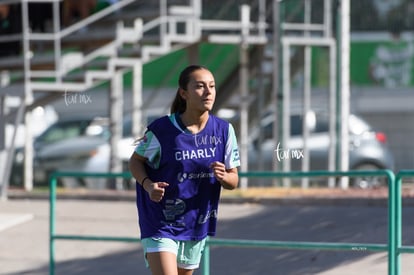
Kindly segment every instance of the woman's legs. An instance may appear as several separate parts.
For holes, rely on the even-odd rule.
[[[205,239],[200,241],[177,241],[167,238],[144,238],[141,243],[143,245],[146,262],[153,275],[193,275],[194,270],[198,268],[201,259],[201,255],[205,245]]]
[[[176,254],[169,252],[153,252],[151,253],[147,253],[146,256],[150,269],[153,275],[192,275],[194,270],[183,269],[177,267],[177,263]]]
[[[192,275],[195,270],[189,269],[185,269],[177,267],[177,257],[174,253],[168,252],[154,252],[150,253],[147,253],[147,259],[152,275]]]
[[[168,252],[153,252],[151,253],[147,253],[146,256],[149,266],[150,269],[153,275],[177,275],[177,268],[176,255],[172,253]]]
[[[193,270],[178,268],[178,275],[192,275],[194,270]]]

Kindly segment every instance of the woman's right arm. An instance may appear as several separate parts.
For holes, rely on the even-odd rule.
[[[145,158],[141,156],[134,152],[130,158],[129,165],[129,169],[132,175],[144,189],[149,195],[152,201],[159,202],[163,197],[165,192],[164,188],[168,186],[168,183],[162,182],[153,182],[148,176],[144,164],[146,160]]]
[[[129,165],[129,169],[133,177],[141,184],[144,182],[142,182],[147,176],[147,175],[144,164],[146,160],[145,158],[139,155],[135,152],[134,151],[131,157],[130,156]]]

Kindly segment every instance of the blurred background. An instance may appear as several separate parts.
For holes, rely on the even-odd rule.
[[[186,65],[197,63],[207,67],[215,74],[217,93],[214,114],[230,121],[236,129],[242,157],[242,171],[293,171],[357,169],[364,170],[389,169],[396,171],[413,168],[414,110],[414,2],[407,0],[258,0],[250,1],[180,0],[143,1],[125,0],[67,0],[21,1],[0,1],[0,181],[3,197],[9,187],[28,190],[47,185],[48,176],[54,171],[101,172],[127,172],[126,166],[134,147],[133,142],[144,133],[146,125],[154,119],[169,112],[169,108],[176,91],[178,74]],[[62,178],[59,183],[65,187],[129,189],[135,184],[130,181],[108,182],[102,179],[78,178]],[[351,179],[351,187],[370,188],[383,183],[380,179]],[[250,180],[241,186],[262,186],[278,184],[268,180]],[[302,188],[314,184],[335,187],[338,183],[301,181]]]

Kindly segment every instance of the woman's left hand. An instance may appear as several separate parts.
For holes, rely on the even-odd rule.
[[[225,164],[220,162],[216,161],[212,163],[211,162],[210,167],[213,171],[214,175],[223,187],[223,188],[231,190],[236,188],[238,184],[238,172],[237,168],[226,169]]]
[[[218,181],[220,182],[224,181],[224,179],[226,172],[225,166],[223,163],[216,161],[210,164],[210,168],[212,169],[215,176]]]

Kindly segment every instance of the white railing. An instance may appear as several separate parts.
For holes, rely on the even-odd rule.
[[[99,84],[103,81],[109,81],[116,87],[111,89],[111,94],[117,97],[122,97],[123,86],[119,82],[120,76],[126,69],[132,71],[135,82],[133,86],[133,124],[138,130],[141,119],[142,93],[142,65],[159,56],[167,54],[171,51],[199,41],[204,31],[208,31],[208,40],[213,43],[260,44],[266,43],[267,39],[265,33],[266,23],[263,17],[256,23],[252,23],[249,14],[251,9],[244,5],[239,21],[201,20],[202,0],[191,0],[187,6],[167,6],[167,0],[160,0],[160,17],[145,23],[138,17],[132,27],[125,27],[123,23],[118,23],[114,40],[88,54],[77,52],[62,54],[62,39],[116,11],[138,0],[122,0],[83,20],[62,30],[60,25],[59,4],[62,0],[21,0],[22,7],[23,43],[25,106],[33,103],[33,92],[37,91],[48,92],[83,92]],[[28,3],[51,3],[53,7],[53,33],[32,33],[29,28],[28,11]],[[30,41],[53,41],[54,70],[31,70],[32,54],[30,47]],[[159,28],[159,44],[141,46],[141,58],[127,58],[118,56],[118,50],[128,44],[139,44],[145,34],[155,28]],[[91,71],[84,71],[82,82],[64,81],[62,79],[76,69],[81,69],[87,64],[100,57],[106,58],[106,66],[103,70]],[[26,132],[25,153],[25,189],[32,190],[32,161],[33,153],[31,132],[29,126]],[[113,102],[110,113],[117,114],[110,118],[119,123],[119,106]],[[115,127],[111,139],[112,146],[120,138],[120,134]],[[184,26],[184,32],[178,33],[178,26]],[[43,78],[54,78],[53,82],[43,80]],[[112,151],[112,158],[117,159],[116,152]],[[26,116],[26,120],[30,125],[30,116]],[[7,161],[11,161],[13,156],[10,154]],[[11,0],[6,3],[16,3]],[[220,34],[213,34],[216,30]],[[227,30],[230,34],[224,34]],[[21,122],[17,120],[16,125]]]

